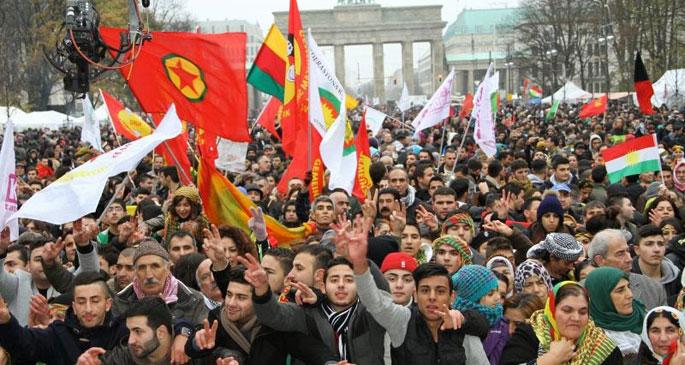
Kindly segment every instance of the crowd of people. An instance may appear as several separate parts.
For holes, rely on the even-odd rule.
[[[391,112],[376,136],[369,132],[372,162],[369,171],[373,185],[365,197],[328,189],[310,201],[309,178],[287,180],[287,192],[276,188],[289,162],[275,137],[257,126],[247,153],[245,172],[226,174],[254,203],[247,232],[232,222],[210,222],[204,211],[202,198],[195,185],[181,185],[178,169],[156,154],[145,158],[135,170],[111,179],[94,213],[62,226],[21,219],[19,239],[12,242],[6,229],[0,237],[0,364],[358,364],[685,364],[685,234],[681,214],[685,214],[684,110],[662,107],[652,116],[643,116],[630,104],[614,100],[604,115],[585,120],[576,117],[580,106],[562,105],[553,120],[546,120],[543,106],[505,103],[497,114],[497,156],[488,159],[472,137],[472,122],[456,118],[415,136],[408,124],[420,107],[402,115]],[[17,189],[19,205],[95,153],[80,143],[78,130],[30,131],[15,134]],[[662,168],[610,183],[601,152],[614,145],[646,134],[657,134]],[[317,228],[306,239],[271,242],[264,217],[267,213],[292,229],[308,223]],[[120,144],[113,132],[102,130],[105,150]],[[362,106],[349,114],[357,130]]]

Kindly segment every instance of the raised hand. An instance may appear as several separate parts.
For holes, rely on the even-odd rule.
[[[502,222],[498,220],[491,221],[490,219],[486,219],[483,226],[486,230],[498,233],[504,236],[509,237],[514,233],[512,228]]]
[[[439,230],[439,223],[438,219],[434,214],[430,212],[422,205],[418,205],[416,212],[417,216],[418,214],[418,219],[424,224],[433,232]]]
[[[214,320],[210,328],[207,318],[203,322],[203,328],[195,333],[194,339],[196,347],[200,349],[200,350],[213,349],[215,346],[216,335],[218,327],[218,321]]]
[[[332,239],[335,244],[336,248],[336,253],[339,255],[347,258],[349,253],[348,246],[348,237],[346,234],[352,227],[351,223],[347,219],[347,218],[344,214],[340,214],[337,218],[335,222],[330,225],[331,229],[333,229],[336,234],[334,238]]]
[[[303,283],[299,282],[295,282],[291,285],[296,288],[297,288],[297,292],[295,294],[295,299],[297,304],[301,306],[305,304],[313,305],[317,303],[318,298],[314,292],[310,287]]]
[[[50,315],[48,303],[47,299],[40,294],[32,295],[31,299],[29,317],[29,327],[38,327],[43,328],[48,326],[50,322]]]
[[[221,243],[221,238],[217,227],[212,224],[211,226],[211,230],[205,228],[203,231],[205,236],[203,247],[206,255],[212,262],[213,269],[216,271],[221,271],[228,266],[229,262],[223,246]]]
[[[77,361],[76,365],[101,365],[102,361],[98,357],[106,353],[105,349],[98,347],[92,347],[80,355]]]
[[[652,209],[649,213],[649,218],[652,224],[653,224],[658,227],[659,227],[661,222],[663,219],[663,215],[654,209]]]
[[[263,212],[260,207],[250,207],[250,212],[252,216],[248,221],[249,228],[253,231],[257,240],[260,241],[266,240],[268,237],[268,233],[266,228],[266,224]]]
[[[393,235],[397,237],[401,237],[403,231],[406,224],[406,208],[405,204],[401,204],[400,209],[392,212],[390,216],[390,225]]]
[[[90,222],[84,225],[82,221],[83,220],[79,219],[73,223],[73,235],[76,245],[82,247],[86,246],[92,240],[97,236],[98,232],[97,226],[94,222]]]
[[[347,259],[353,264],[355,273],[360,274],[364,273],[368,267],[367,255],[368,247],[368,234],[373,222],[370,218],[358,218],[360,221],[353,230],[344,232],[343,234],[347,242],[348,250]]]
[[[464,320],[464,316],[460,311],[456,310],[452,310],[445,304],[443,304],[441,310],[434,312],[442,317],[443,322],[440,328],[442,330],[455,330],[460,328],[463,324]]]
[[[368,217],[374,219],[376,218],[377,214],[377,204],[378,194],[379,190],[375,190],[373,197],[369,196],[367,196],[367,198],[361,208],[362,208],[362,212],[364,217]]]
[[[493,210],[497,213],[497,217],[500,219],[506,219],[509,211],[510,205],[512,199],[512,195],[509,191],[505,191],[501,198],[497,200],[494,204]]]
[[[44,245],[43,253],[41,257],[44,263],[51,264],[55,262],[64,248],[64,243],[62,238],[58,238],[56,242],[49,242]]]
[[[255,293],[259,296],[266,294],[270,290],[268,280],[268,275],[257,259],[248,252],[245,257],[239,256],[237,258],[238,262],[242,264],[246,269],[244,275],[246,281],[255,288]]]

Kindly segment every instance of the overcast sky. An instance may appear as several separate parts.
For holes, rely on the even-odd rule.
[[[186,0],[186,7],[198,21],[210,20],[239,19],[259,23],[264,33],[273,22],[272,12],[279,11],[287,11],[289,6],[289,0]],[[375,0],[375,3],[385,6],[442,5],[442,20],[451,23],[464,8],[495,8],[516,6],[519,0]],[[370,80],[373,76],[372,52],[371,45],[346,46],[346,79],[345,83],[349,85]],[[385,77],[389,76],[396,70],[401,67],[401,47],[397,44],[389,44],[384,47],[385,52],[384,63]],[[337,4],[337,0],[298,0],[299,10],[331,9]],[[414,63],[416,68],[419,58],[428,52],[430,48],[427,44],[414,44]],[[332,64],[333,54],[332,49],[323,49],[325,55]]]

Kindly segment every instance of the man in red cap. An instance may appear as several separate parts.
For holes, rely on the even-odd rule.
[[[404,252],[394,252],[386,256],[381,265],[381,271],[388,282],[394,303],[399,305],[408,306],[413,303],[413,294],[415,287],[415,282],[412,274],[418,265],[415,258]]]

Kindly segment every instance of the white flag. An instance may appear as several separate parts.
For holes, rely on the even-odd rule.
[[[94,110],[87,94],[83,100],[82,99],[83,104],[84,118],[81,134],[81,141],[89,143],[96,151],[104,152],[102,147],[100,131],[99,126],[94,114]]]
[[[99,201],[109,178],[120,173],[129,171],[136,167],[142,158],[164,141],[178,136],[182,131],[182,126],[174,105],[172,105],[160,124],[152,134],[126,144],[99,156],[72,170],[37,193],[24,203],[17,213],[12,215],[9,219],[26,218],[34,219],[55,224],[62,224],[73,221],[96,210]]]
[[[499,72],[494,72],[493,64],[491,63],[483,81],[479,86],[474,97],[474,112],[473,114],[475,119],[474,138],[478,145],[488,157],[493,157],[497,152],[495,136],[495,125],[493,115],[493,110],[496,110],[496,99],[499,83]]]
[[[397,105],[401,112],[405,112],[407,110],[411,107],[411,103],[409,98],[409,94],[407,86],[405,81],[403,88],[402,93],[398,102]]]
[[[357,168],[357,160],[353,133],[351,127],[347,121],[345,104],[346,96],[344,88],[330,68],[312,36],[310,30],[308,36],[309,64],[309,119],[323,137],[319,149],[322,161],[331,174],[328,186],[330,190],[341,188],[351,194],[354,184]]]
[[[217,144],[217,151],[218,157],[215,161],[216,168],[232,172],[244,172],[246,167],[245,163],[248,145],[248,142],[236,142],[223,138],[219,138],[219,142]]]
[[[365,113],[366,125],[368,129],[372,130],[374,136],[378,134],[379,131],[382,127],[384,121],[387,116],[386,114],[379,111],[370,107],[367,107]]]
[[[0,206],[0,229],[3,229],[9,225],[10,239],[12,242],[18,238],[18,222],[15,220],[9,221],[10,216],[17,211],[17,196],[16,192],[17,178],[15,172],[15,160],[13,123],[10,119],[5,124],[4,138],[0,152],[0,195],[2,198],[2,206]]]
[[[421,130],[437,125],[446,118],[449,117],[450,112],[451,92],[453,85],[455,71],[453,68],[451,71],[435,93],[419,113],[412,123],[415,129],[415,136],[418,135]]]

